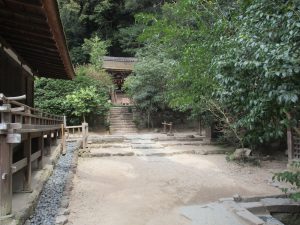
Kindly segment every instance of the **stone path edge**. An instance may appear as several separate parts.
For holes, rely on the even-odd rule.
[[[79,151],[75,151],[73,157],[70,169],[64,189],[63,196],[59,210],[58,215],[57,215],[55,224],[58,225],[63,225],[68,223],[68,215],[70,214],[69,205],[70,201],[71,193],[73,189],[73,183],[74,175],[76,174],[78,162],[79,155]],[[79,150],[80,150],[81,143],[80,139],[76,144],[76,149]]]
[[[44,186],[52,174],[55,168],[56,164],[59,159],[61,155],[61,143],[57,143],[59,144],[55,147],[53,156],[51,156],[50,161],[51,161],[51,165],[47,165],[40,171],[39,172],[43,173],[41,183],[43,185],[39,185],[37,189],[36,189],[28,196],[29,202],[28,207],[23,210],[18,212],[13,212],[15,213],[13,217],[10,221],[7,221],[7,225],[21,225],[25,224],[27,219],[33,214],[35,209],[37,205]],[[71,177],[69,174],[65,189],[68,187],[72,186],[72,181],[74,174],[76,171],[77,164],[78,158],[78,151],[75,151],[71,168]],[[76,141],[76,149],[80,149],[82,142],[83,141],[80,140]]]

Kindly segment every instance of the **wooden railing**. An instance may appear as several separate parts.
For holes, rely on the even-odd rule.
[[[61,130],[63,123],[63,117],[50,114],[36,109],[19,102],[27,97],[26,96],[12,97],[6,97],[2,94],[0,94],[0,219],[11,215],[12,209],[12,175],[20,170],[24,170],[23,191],[27,192],[31,192],[31,170],[32,162],[37,161],[40,169],[42,166],[43,156],[50,153],[51,146],[61,134]],[[15,145],[22,145],[22,152],[20,152],[23,157],[13,158],[13,153]],[[35,142],[35,149],[31,146]]]
[[[82,125],[72,126],[64,126],[62,134],[63,149],[63,153],[64,155],[66,151],[65,147],[65,143],[66,141],[75,140],[81,140],[82,144],[81,148],[85,148],[87,147],[88,131],[88,123],[82,123]]]

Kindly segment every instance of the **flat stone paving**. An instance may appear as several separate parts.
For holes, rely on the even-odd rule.
[[[237,194],[244,196],[261,196],[273,194],[281,194],[280,190],[268,184],[273,172],[279,171],[286,167],[285,162],[263,162],[262,167],[248,167],[226,162],[225,155],[220,154],[216,155],[184,154],[185,148],[203,152],[216,151],[216,146],[204,145],[194,146],[182,145],[164,146],[150,135],[136,136],[129,138],[118,137],[118,145],[124,142],[125,148],[113,147],[113,141],[110,141],[111,147],[103,149],[101,145],[108,144],[106,140],[91,145],[91,153],[109,153],[104,157],[80,158],[78,164],[77,173],[74,179],[74,188],[71,195],[69,224],[80,225],[93,225],[97,224],[106,225],[190,225],[194,224],[201,225],[218,225],[218,221],[223,225],[236,225],[239,221],[229,217],[225,222],[220,215],[212,210],[204,213],[213,215],[216,223],[198,223],[200,217],[195,217],[197,209],[187,208],[196,205],[200,205]],[[128,147],[136,144],[147,145],[160,145],[160,148],[137,148]],[[128,152],[135,153],[130,156],[111,156],[114,154]],[[170,155],[146,155],[150,152],[163,153],[170,151]],[[182,154],[172,154],[178,152]],[[218,209],[223,212],[222,208]],[[175,141],[170,139],[166,140]]]

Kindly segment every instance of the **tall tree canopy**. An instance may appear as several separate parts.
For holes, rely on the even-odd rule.
[[[155,58],[157,54],[164,55],[163,65],[157,69],[159,76],[167,79],[166,86],[158,95],[164,95],[168,105],[181,111],[192,110],[194,115],[201,115],[207,121],[211,116],[237,139],[240,145],[254,145],[282,138],[285,134],[286,126],[294,123],[289,118],[291,114],[296,115],[299,111],[300,80],[299,76],[300,56],[299,48],[300,42],[300,1],[292,0],[284,1],[280,0],[270,1],[266,0],[238,1],[213,0],[209,1],[197,0],[184,0],[176,2],[164,4],[160,13],[144,13],[136,15],[136,20],[145,26],[139,39],[143,48],[139,50],[139,61],[134,72],[136,77],[132,77],[127,81],[133,83],[143,79],[152,73],[146,71],[151,62],[144,66],[146,57]],[[134,90],[134,86],[127,85],[133,88],[130,92],[134,97],[142,92],[147,92],[147,88],[140,87]],[[167,64],[170,70],[164,70]]]

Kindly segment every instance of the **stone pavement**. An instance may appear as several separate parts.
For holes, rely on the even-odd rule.
[[[270,215],[270,213],[287,212],[300,212],[300,203],[294,201],[290,199],[277,197],[278,198],[273,197],[271,198],[258,198],[257,201],[251,201],[238,199],[238,201],[235,201],[234,198],[220,199],[220,201],[211,203],[204,205],[194,205],[183,207],[181,209],[181,214],[190,220],[191,220],[193,225],[285,225]]]

